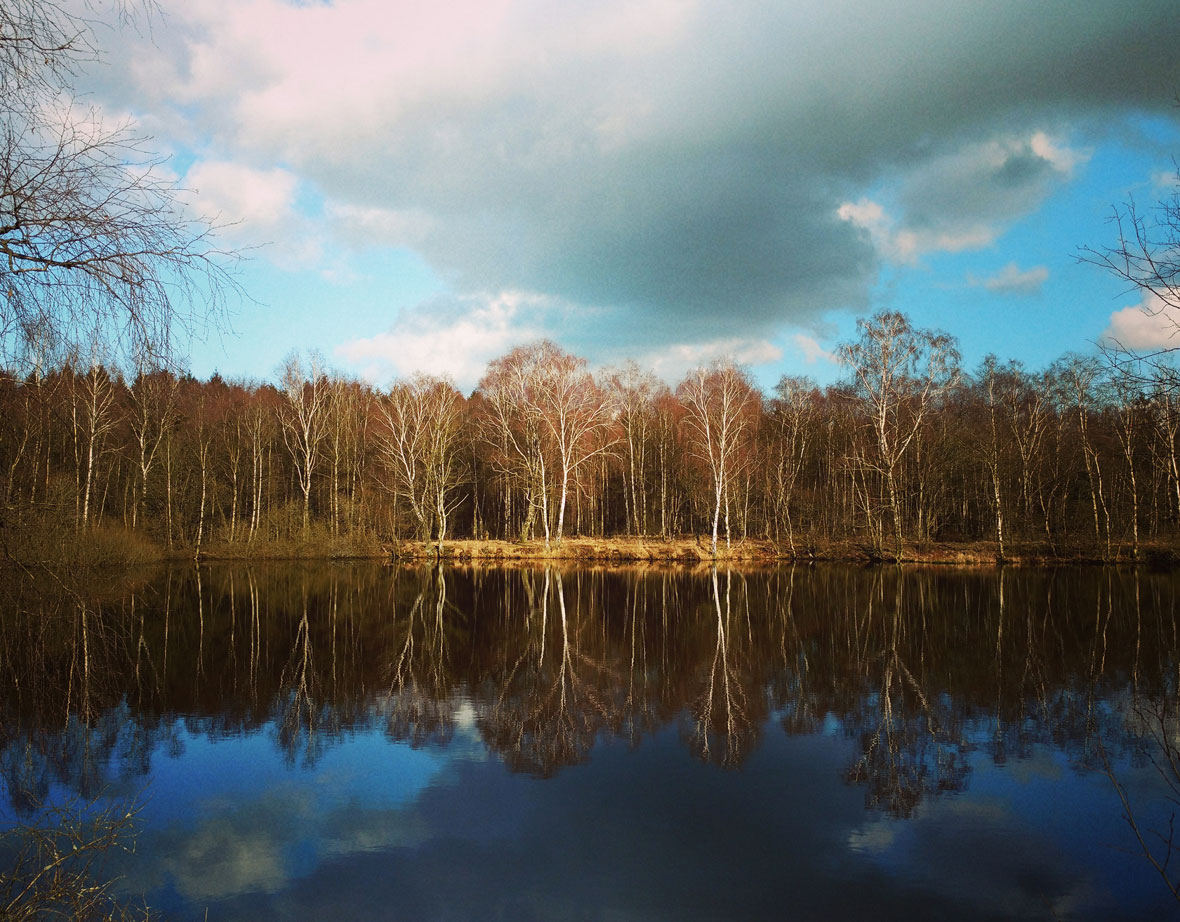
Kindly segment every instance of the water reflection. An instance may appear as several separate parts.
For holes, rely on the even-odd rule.
[[[466,570],[321,567],[175,571],[118,595],[87,599],[26,592],[0,626],[0,677],[14,693],[4,698],[0,753],[9,796],[18,810],[37,805],[51,779],[87,795],[104,780],[101,765],[146,774],[152,754],[181,725],[190,733],[224,737],[267,729],[290,764],[314,764],[342,734],[380,727],[390,740],[421,746],[451,739],[457,710],[470,701],[483,739],[513,769],[545,777],[583,760],[601,734],[637,742],[660,726],[676,722],[693,754],[718,765],[735,766],[755,747],[771,709],[788,734],[814,733],[833,720],[860,746],[847,778],[865,787],[869,805],[904,817],[926,796],[963,788],[970,774],[964,756],[981,745],[997,763],[1025,757],[1036,743],[1052,743],[1080,764],[1095,765],[1097,741],[1118,754],[1145,735],[1144,719],[1171,714],[1175,695],[1175,585],[1169,577],[1113,572],[947,574],[917,571],[622,572],[597,570]]]
[[[136,779],[165,778],[159,760],[181,760],[198,742],[250,744],[264,740],[288,771],[320,771],[335,750],[376,738],[424,754],[401,767],[404,790],[421,791],[445,766],[438,752],[489,755],[518,775],[553,779],[617,743],[630,750],[669,735],[704,765],[730,769],[748,764],[778,727],[788,739],[843,739],[837,776],[861,794],[870,816],[846,837],[857,853],[885,855],[900,826],[949,793],[968,791],[982,766],[1057,766],[1098,782],[1127,815],[1127,842],[1171,889],[1177,881],[1159,788],[1144,787],[1142,767],[1154,764],[1174,795],[1178,777],[1176,578],[1135,571],[978,571],[812,568],[755,571],[403,568],[324,566],[173,569],[140,583],[80,595],[31,582],[11,584],[0,628],[0,683],[10,691],[0,704],[0,771],[10,816],[31,816],[67,791],[84,799],[136,790]],[[272,774],[246,813],[161,833],[171,870],[156,869],[145,890],[170,883],[198,901],[246,891],[278,892],[291,878],[289,840],[314,832],[322,857],[424,842],[423,819],[412,819],[404,802],[323,804]]]

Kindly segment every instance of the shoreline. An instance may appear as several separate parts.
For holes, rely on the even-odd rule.
[[[558,542],[458,538],[444,541],[442,560],[459,564],[578,562],[611,565],[646,564],[697,566],[715,563],[755,565],[831,563],[867,566],[886,564],[980,567],[1015,566],[1139,566],[1154,569],[1180,569],[1180,542],[1158,540],[1142,544],[1136,558],[1127,547],[1114,547],[1107,558],[1087,543],[1006,542],[1004,559],[1000,559],[995,541],[917,541],[907,544],[899,561],[891,548],[880,548],[863,541],[841,540],[822,542],[799,540],[793,546],[762,538],[719,544],[715,559],[707,536],[682,535],[671,538],[622,536],[610,538],[572,536]],[[129,533],[116,529],[104,529],[55,546],[56,554],[42,554],[49,546],[44,533],[6,561],[12,565],[63,567],[103,572],[139,564],[203,561],[370,561],[388,563],[403,561],[436,561],[438,556],[435,543],[415,540],[383,541],[374,536],[298,541],[213,542],[199,549],[161,546],[149,540],[129,540]]]
[[[1141,547],[1138,559],[1132,557],[1128,549],[1116,549],[1112,557],[1106,558],[1087,547],[1051,547],[1031,543],[1009,545],[1002,560],[996,542],[916,542],[905,547],[900,561],[890,551],[855,542],[833,542],[822,545],[796,543],[795,549],[764,539],[749,539],[726,546],[719,542],[716,563],[840,563],[864,565],[897,564],[984,566],[1136,565],[1169,568],[1180,566],[1180,554],[1173,545],[1161,543]],[[547,544],[542,540],[519,541],[456,539],[445,542],[441,559],[460,563],[485,563],[531,561],[582,561],[602,563],[679,563],[693,565],[714,562],[709,540],[683,536],[671,539],[624,537],[607,539],[574,537]],[[389,545],[391,560],[434,560],[438,556],[433,542],[405,541]]]

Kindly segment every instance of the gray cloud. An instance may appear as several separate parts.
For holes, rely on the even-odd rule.
[[[192,132],[194,116],[220,153],[264,165],[287,164],[339,207],[370,209],[372,232],[418,250],[462,291],[529,290],[629,321],[585,329],[597,343],[703,340],[735,332],[764,335],[786,323],[814,323],[825,309],[864,307],[881,258],[863,229],[836,217],[838,207],[879,187],[894,187],[900,225],[924,234],[928,246],[976,246],[999,226],[1036,206],[1070,171],[1032,143],[1036,131],[1059,137],[1115,130],[1129,112],[1169,112],[1180,77],[1180,22],[1173,0],[1099,4],[1048,2],[990,5],[912,0],[899,6],[867,2],[784,4],[660,4],[637,4],[632,19],[611,3],[554,25],[551,5],[525,6],[487,42],[419,76],[377,69],[363,87],[351,68],[323,68],[314,84],[280,61],[252,62],[249,87],[211,76],[249,45],[249,20],[224,24],[217,4],[170,22],[166,47],[127,79],[108,77],[110,93],[155,91],[154,118],[175,133]],[[396,45],[399,21],[373,24],[392,59],[416,50]],[[324,35],[324,57],[332,61],[334,36]],[[197,115],[179,101],[199,101]]]

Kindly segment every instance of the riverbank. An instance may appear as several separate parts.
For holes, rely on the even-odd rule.
[[[438,556],[434,542],[382,540],[372,533],[333,534],[315,525],[306,536],[260,537],[251,541],[215,539],[204,544],[198,553],[194,547],[165,547],[140,531],[114,526],[95,527],[85,532],[52,528],[42,524],[5,529],[3,562],[46,565],[64,569],[109,572],[126,567],[172,560],[416,560],[434,560]],[[450,539],[444,543],[442,559],[465,563],[576,561],[612,564],[653,563],[697,565],[714,561],[708,537],[688,535],[664,539],[657,537],[566,537],[562,542]],[[898,562],[893,548],[880,548],[858,541],[796,541],[794,545],[762,539],[718,543],[717,561],[729,563],[837,562],[863,565]],[[1180,543],[1159,540],[1143,544],[1137,559],[1127,547],[1115,547],[1106,559],[1090,544],[1007,543],[1003,564],[1038,566],[1068,565],[1135,564],[1165,569],[1180,568]],[[995,541],[933,541],[906,543],[900,562],[907,564],[974,566],[994,566],[1001,562]]]
[[[444,542],[443,559],[464,562],[575,560],[624,563],[659,562],[703,563],[714,560],[709,540],[702,536],[683,536],[669,539],[628,537],[604,538],[568,537],[561,542],[455,539]],[[996,542],[916,542],[906,545],[900,563],[958,565],[963,566],[1034,565],[1144,564],[1171,568],[1180,565],[1180,553],[1175,545],[1160,543],[1142,546],[1137,560],[1125,549],[1117,549],[1108,560],[1092,548],[1031,543],[1006,545],[1002,562]],[[893,549],[879,549],[861,542],[796,543],[794,547],[759,538],[729,543],[719,542],[717,561],[738,563],[779,562],[838,562],[863,564],[899,562]],[[438,551],[433,543],[404,541],[390,545],[389,552],[394,559],[435,559]]]
[[[353,559],[388,560],[391,554],[391,546],[370,532],[334,533],[320,525],[313,525],[306,535],[256,536],[254,540],[211,539],[198,548],[191,545],[169,545],[143,531],[114,524],[93,525],[83,530],[54,521],[36,520],[13,524],[0,521],[0,564],[21,567],[46,566],[59,571],[104,573],[171,561],[214,560],[336,560]]]

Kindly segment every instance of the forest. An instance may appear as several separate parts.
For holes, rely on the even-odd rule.
[[[109,364],[67,359],[26,374],[0,377],[0,445],[6,545],[17,556],[34,557],[63,536],[188,555],[374,555],[398,541],[430,542],[441,554],[448,539],[532,540],[552,547],[572,536],[696,537],[713,557],[754,538],[791,557],[819,556],[839,543],[877,559],[898,559],[929,542],[987,542],[999,560],[1028,545],[1051,555],[1131,560],[1168,545],[1180,522],[1180,474],[1176,377],[1166,357],[1148,362],[1070,353],[1042,370],[989,357],[971,372],[963,370],[953,337],[915,327],[903,313],[883,312],[859,322],[857,338],[838,347],[844,380],[825,388],[804,377],[783,377],[770,395],[760,392],[748,371],[730,360],[699,367],[672,388],[633,362],[599,371],[547,340],[522,346],[493,361],[469,397],[443,379],[417,375],[382,389],[328,370],[319,355],[289,356],[272,383],[196,379],[155,367],[126,373]]]
[[[965,370],[952,335],[916,327],[902,312],[885,311],[859,321],[856,337],[836,350],[844,378],[833,386],[788,376],[764,394],[746,369],[726,359],[691,371],[673,388],[633,362],[599,370],[548,340],[523,345],[492,361],[470,396],[446,380],[419,375],[381,388],[331,371],[318,354],[290,355],[270,382],[193,379],[175,367],[175,342],[220,325],[240,289],[235,271],[244,255],[218,241],[217,227],[185,210],[185,193],[129,126],[106,127],[63,106],[84,67],[102,60],[94,23],[57,4],[32,1],[0,6],[0,118],[0,273],[5,293],[0,335],[0,559],[46,560],[69,548],[105,548],[115,559],[142,556],[377,556],[404,541],[431,544],[440,556],[451,539],[542,542],[550,550],[569,537],[690,539],[714,559],[757,540],[779,556],[812,558],[842,547],[870,559],[904,558],[931,542],[986,544],[990,557],[1132,559],[1168,551],[1180,523],[1179,382],[1168,351],[1147,359],[1125,354],[1068,354],[1041,370],[993,357]],[[1117,243],[1080,250],[1078,258],[1112,274],[1173,318],[1180,309],[1180,198],[1175,193],[1151,212],[1116,207]]]

